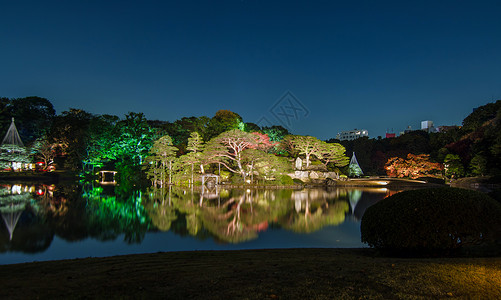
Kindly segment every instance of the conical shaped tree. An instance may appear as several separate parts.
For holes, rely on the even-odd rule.
[[[363,173],[363,172],[359,165],[354,152],[353,153],[352,158],[351,158],[349,166],[348,175],[351,177],[358,177],[364,174]]]

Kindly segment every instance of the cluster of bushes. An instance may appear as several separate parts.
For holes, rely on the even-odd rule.
[[[414,255],[441,255],[456,254],[466,251],[480,251],[498,254],[501,253],[501,204],[497,202],[485,194],[478,192],[464,189],[443,187],[406,191],[394,195],[377,203],[366,210],[361,223],[361,240],[370,246],[384,251],[391,254]]]

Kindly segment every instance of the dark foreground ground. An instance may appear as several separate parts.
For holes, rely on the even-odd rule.
[[[501,299],[501,257],[492,258],[389,258],[377,256],[371,249],[288,249],[280,250],[214,251],[176,252],[43,262],[0,266],[0,299],[75,299],[107,299],[112,298],[129,299],[344,299]]]

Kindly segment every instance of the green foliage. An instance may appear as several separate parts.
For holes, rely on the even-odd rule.
[[[290,135],[290,132],[285,128],[284,127],[275,125],[276,126],[267,127],[263,127],[262,130],[263,133],[268,135],[271,141],[276,142],[280,142],[285,136]]]
[[[464,168],[460,158],[459,155],[453,154],[447,154],[444,160],[445,175],[450,178],[453,177],[455,178],[462,177],[466,174],[465,173]]]
[[[176,153],[178,149],[173,145],[172,140],[170,136],[167,135],[162,137],[155,141],[149,152],[150,155],[145,160],[147,172],[148,179],[152,180],[154,185],[159,184],[162,186],[168,183],[171,183],[172,173],[172,164],[176,157]]]
[[[279,183],[282,185],[294,185],[294,183],[293,179],[289,176],[284,174],[279,177]]]
[[[131,194],[122,197],[105,195],[102,188],[97,187],[81,196],[87,200],[86,208],[88,215],[88,226],[94,230],[98,230],[108,234],[108,240],[110,234],[116,236],[123,233],[125,235],[124,239],[129,243],[137,243],[141,242],[150,226],[151,222],[146,211],[141,202],[141,191],[136,191]]]
[[[40,137],[48,131],[55,116],[55,110],[51,102],[44,98],[34,96],[30,97],[11,99],[8,109],[8,114],[14,118],[22,140],[27,144]]]
[[[487,159],[483,155],[479,153],[474,156],[470,162],[470,167],[471,173],[475,176],[482,176],[486,173],[487,169]]]
[[[455,188],[433,188],[402,192],[380,201],[366,210],[361,223],[361,241],[372,247],[395,253],[426,254],[446,254],[465,247],[480,246],[491,246],[497,242],[499,247],[501,240],[501,205],[483,193],[474,191]]]
[[[208,122],[207,131],[207,136],[203,138],[207,140],[217,136],[225,132],[239,128],[239,124],[242,123],[242,118],[237,114],[231,111],[227,110],[219,110],[212,119]]]
[[[74,171],[82,169],[82,161],[84,161],[86,156],[86,142],[88,139],[88,130],[90,122],[93,116],[89,113],[79,109],[75,109],[71,108],[69,111],[65,111],[60,115],[54,118],[48,139],[55,144],[57,153],[60,155],[65,157],[64,163],[64,167]]]
[[[363,173],[359,165],[357,164],[350,164],[348,168],[348,176],[353,177],[359,177],[363,175]]]
[[[0,146],[0,159],[1,161],[5,161],[10,163],[13,162],[28,163],[31,161],[30,156],[30,154],[25,147],[14,145],[9,144],[5,144]]]
[[[484,125],[484,123],[495,118],[497,113],[501,110],[501,100],[499,100],[494,103],[489,103],[474,109],[474,111],[463,120],[463,125],[462,129],[466,132],[472,132],[477,130]]]

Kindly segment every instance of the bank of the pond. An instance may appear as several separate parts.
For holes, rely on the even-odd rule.
[[[372,249],[273,249],[269,250],[175,252],[44,262],[0,266],[0,298],[5,299],[71,299],[75,298],[184,299],[419,299],[441,298],[464,299],[501,299],[501,257],[487,258],[444,258],[422,259],[380,257]]]
[[[37,183],[56,184],[62,182],[75,182],[79,180],[78,174],[74,172],[64,171],[45,172],[25,171],[2,171],[0,174],[0,181],[9,182]]]

